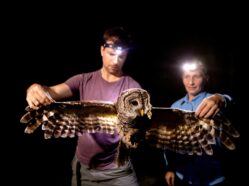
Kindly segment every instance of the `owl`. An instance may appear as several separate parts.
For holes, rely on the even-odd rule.
[[[212,145],[216,144],[218,138],[225,147],[231,150],[235,149],[235,145],[231,139],[239,137],[239,132],[234,128],[229,120],[221,114],[212,119],[202,119],[195,116],[194,112],[190,112],[184,110],[161,107],[152,107],[149,94],[146,90],[139,88],[132,88],[122,92],[115,103],[99,101],[79,101],[55,102],[48,105],[44,105],[34,109],[27,107],[26,112],[19,121],[26,124],[25,133],[32,133],[41,126],[41,128],[44,132],[44,138],[48,139],[53,137],[58,138],[74,137],[82,135],[84,133],[94,133],[99,132],[113,134],[116,130],[120,135],[119,156],[117,161],[122,162],[126,160],[127,150],[137,147],[141,143],[147,143],[152,146],[165,150],[171,150],[177,153],[193,155],[193,154],[202,155],[204,151],[208,155],[213,155],[213,150]]]

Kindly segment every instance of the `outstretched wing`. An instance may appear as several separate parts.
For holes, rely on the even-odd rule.
[[[239,133],[233,128],[229,120],[222,116],[217,116],[213,119],[202,119],[195,117],[194,112],[190,112],[178,109],[164,108],[152,107],[152,119],[148,122],[144,122],[144,120],[137,120],[137,127],[141,129],[142,128],[147,127],[144,133],[144,137],[147,143],[162,149],[168,149],[177,152],[177,153],[193,155],[193,154],[202,155],[204,149],[206,154],[211,155],[213,154],[212,144],[216,144],[216,140],[219,138],[222,143],[229,149],[231,150],[235,149],[235,144],[231,141],[230,137],[239,137]]]
[[[33,133],[40,126],[42,126],[42,130],[44,130],[44,137],[47,139],[53,137],[57,138],[60,137],[75,137],[76,135],[80,135],[85,132],[92,133],[99,132],[103,132],[113,134],[117,125],[117,113],[114,104],[109,102],[91,101],[79,102],[81,101],[72,101],[70,102],[59,102],[51,103],[50,105],[42,106],[37,109],[32,109],[29,107],[26,108],[27,113],[21,118],[20,122],[26,124],[25,133]]]

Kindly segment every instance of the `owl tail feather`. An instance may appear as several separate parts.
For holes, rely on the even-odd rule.
[[[115,162],[116,162],[118,166],[122,166],[125,165],[126,162],[128,162],[130,154],[130,150],[125,143],[122,142],[122,140],[120,140],[118,148],[118,151],[115,158]]]

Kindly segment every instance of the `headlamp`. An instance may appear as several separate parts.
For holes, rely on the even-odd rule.
[[[198,65],[199,63],[200,65],[200,61],[196,60],[192,60],[194,61],[189,61],[185,62],[182,66],[183,71],[193,71],[199,68]]]
[[[185,63],[184,65],[183,63],[182,69],[185,71],[192,71],[197,69],[197,65],[194,63]]]
[[[122,53],[124,50],[122,47],[114,45],[115,44],[104,43],[103,46],[105,48],[111,48],[115,50],[115,53],[116,51],[118,55]]]

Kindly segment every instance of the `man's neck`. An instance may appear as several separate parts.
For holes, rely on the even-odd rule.
[[[101,75],[103,79],[109,82],[117,81],[118,80],[122,77],[123,73],[121,72],[118,74],[111,74],[108,72],[103,68],[101,70]]]

